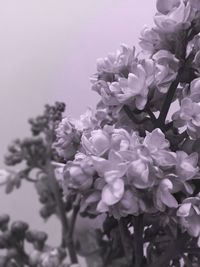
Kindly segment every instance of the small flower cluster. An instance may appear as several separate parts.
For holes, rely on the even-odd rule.
[[[33,250],[30,256],[30,262],[31,266],[46,267],[68,267],[70,266],[67,261],[64,260],[66,256],[65,251],[58,248],[52,248],[48,247],[46,251],[42,252],[41,252],[37,250]]]
[[[194,237],[198,237],[198,246],[200,246],[200,202],[200,198],[199,194],[194,197],[192,197],[184,199],[182,203],[179,207],[177,213],[177,215],[180,219],[180,223],[182,226],[182,227],[186,229],[190,235]]]
[[[126,46],[122,46],[122,51],[112,55],[112,59],[114,62],[113,68],[110,67],[112,60],[109,61],[110,57],[99,60],[97,66],[98,73],[95,79],[92,80],[93,84],[92,89],[101,94],[103,104],[108,107],[118,107],[120,111],[124,104],[139,110],[143,110],[148,101],[152,96],[153,87],[156,87],[159,92],[166,93],[168,88],[174,77],[176,77],[179,64],[179,60],[169,51],[163,49],[156,53],[152,58],[146,59],[140,59],[135,56],[135,49],[132,49]],[[118,60],[122,58],[124,60]]]
[[[200,137],[200,78],[197,78],[191,82],[189,92],[181,99],[180,104],[180,110],[179,110],[173,114],[174,125],[178,128],[181,127],[185,127],[189,136],[194,139],[196,139]]]
[[[58,248],[53,248],[46,244],[47,237],[48,237],[46,233],[41,231],[35,230],[30,230],[28,224],[22,221],[14,221],[9,227],[9,223],[10,217],[6,214],[2,214],[4,215],[0,215],[0,249],[8,250],[5,255],[2,254],[0,258],[0,266],[18,266],[27,265],[33,267],[69,267],[64,249]],[[34,249],[28,256],[25,246],[21,245],[26,241],[32,244]]]
[[[64,173],[65,182],[68,187],[81,193],[85,198],[88,208],[90,203],[95,204],[98,212],[109,212],[118,218],[130,214],[137,215],[141,213],[148,212],[164,211],[167,207],[174,208],[178,208],[178,203],[173,194],[181,191],[186,194],[190,194],[194,191],[189,181],[196,178],[199,172],[198,164],[198,157],[197,153],[187,154],[183,151],[171,152],[169,148],[169,142],[161,131],[162,130],[156,129],[152,132],[147,134],[145,138],[141,138],[137,132],[128,132],[124,129],[116,129],[112,126],[104,126],[103,129],[94,130],[87,134],[83,134],[82,139],[82,146],[85,152],[78,154],[74,161],[68,163],[65,168]]]
[[[198,19],[199,15],[199,2],[191,0],[177,0],[173,1],[167,0],[166,1],[158,0],[157,3],[157,12],[154,18],[155,26],[151,29],[146,27],[142,30],[141,35],[140,44],[143,50],[150,53],[154,53],[162,49],[166,49],[174,53],[177,47],[181,48],[181,39],[183,31],[190,29],[192,24],[194,31],[198,30],[200,23]]]

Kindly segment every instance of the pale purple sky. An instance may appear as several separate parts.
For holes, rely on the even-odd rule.
[[[0,167],[3,167],[3,157],[7,144],[16,137],[28,136],[27,119],[40,113],[45,103],[52,103],[57,100],[64,101],[67,105],[67,114],[77,117],[89,106],[94,106],[99,96],[90,90],[89,78],[96,70],[96,59],[116,50],[121,43],[137,46],[139,34],[145,24],[152,25],[156,0],[87,0],[81,1],[57,0],[20,0],[16,1],[9,0],[0,2],[0,34],[1,38],[0,47],[0,121],[1,125],[0,142]],[[37,214],[38,209],[37,198],[31,186],[24,184],[23,190],[17,191],[10,196],[5,196],[1,188],[0,195],[0,213],[5,212],[11,213],[13,218],[26,220],[32,223],[35,228],[45,228]],[[59,239],[59,234],[53,230],[57,226],[56,221],[52,219],[48,225],[48,230],[50,234],[50,241],[56,243]]]

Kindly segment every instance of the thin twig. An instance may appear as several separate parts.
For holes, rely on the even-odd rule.
[[[53,130],[49,132],[47,132],[47,137],[46,135],[47,141],[47,158],[46,167],[45,169],[49,179],[50,179],[50,185],[56,201],[60,217],[62,228],[64,242],[68,249],[70,258],[72,264],[77,263],[78,263],[78,260],[76,254],[72,238],[72,242],[68,242],[69,230],[69,223],[67,218],[66,215],[64,203],[62,198],[57,180],[56,180],[53,167],[51,163],[51,155],[52,151],[51,148],[53,140]]]
[[[24,178],[29,182],[34,183],[38,182],[36,181],[38,180],[28,177]]]

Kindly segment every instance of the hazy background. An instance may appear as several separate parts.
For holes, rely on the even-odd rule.
[[[0,168],[4,167],[3,156],[10,141],[18,137],[29,136],[27,119],[42,113],[44,103],[52,104],[57,100],[64,101],[67,105],[67,114],[77,118],[89,106],[94,106],[98,98],[96,94],[90,90],[89,78],[96,70],[96,59],[116,50],[122,42],[131,46],[137,44],[140,31],[145,24],[152,25],[156,0],[56,0],[0,0],[0,34],[1,38],[0,45]],[[27,221],[35,228],[48,230],[50,243],[57,244],[60,239],[59,227],[54,217],[48,222],[48,226],[43,224],[42,220],[38,216],[39,205],[37,200],[37,196],[32,185],[24,183],[21,189],[7,196],[4,194],[4,190],[0,187],[0,213],[10,213],[13,219],[22,219]]]

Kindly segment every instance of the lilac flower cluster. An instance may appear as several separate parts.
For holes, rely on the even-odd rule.
[[[92,78],[92,89],[98,93],[101,99],[95,111],[89,111],[78,120],[72,120],[64,118],[57,129],[57,141],[55,145],[59,154],[66,161],[62,168],[63,177],[61,179],[65,195],[76,194],[81,195],[81,211],[96,215],[100,213],[106,213],[117,219],[131,215],[166,213],[173,211],[174,219],[181,229],[193,237],[200,237],[200,203],[198,182],[200,178],[199,165],[200,111],[200,55],[199,51],[200,43],[200,6],[199,1],[191,0],[157,0],[157,12],[154,18],[155,25],[152,29],[144,28],[141,33],[140,44],[142,51],[137,54],[135,47],[131,48],[123,44],[120,49],[104,58],[97,59],[97,72]],[[193,149],[188,150],[188,143],[193,144]],[[172,102],[176,102],[176,107],[170,109]],[[195,150],[194,144],[198,144]],[[168,115],[171,110],[172,116]]]
[[[172,152],[169,148],[169,142],[159,128],[147,134],[145,138],[140,137],[137,132],[133,131],[129,133],[124,129],[117,129],[112,126],[105,125],[103,129],[94,130],[89,133],[82,135],[82,147],[85,152],[77,154],[74,161],[67,163],[64,172],[65,185],[72,189],[80,191],[83,196],[88,208],[95,207],[96,211],[103,212],[109,211],[114,217],[118,218],[132,214],[137,215],[145,212],[150,213],[158,211],[165,211],[166,207],[174,208],[178,208],[178,203],[173,194],[182,191],[190,195],[193,191],[191,183],[191,179],[197,179],[199,170],[197,165],[198,161],[198,157],[197,153],[187,154],[183,151]]]

